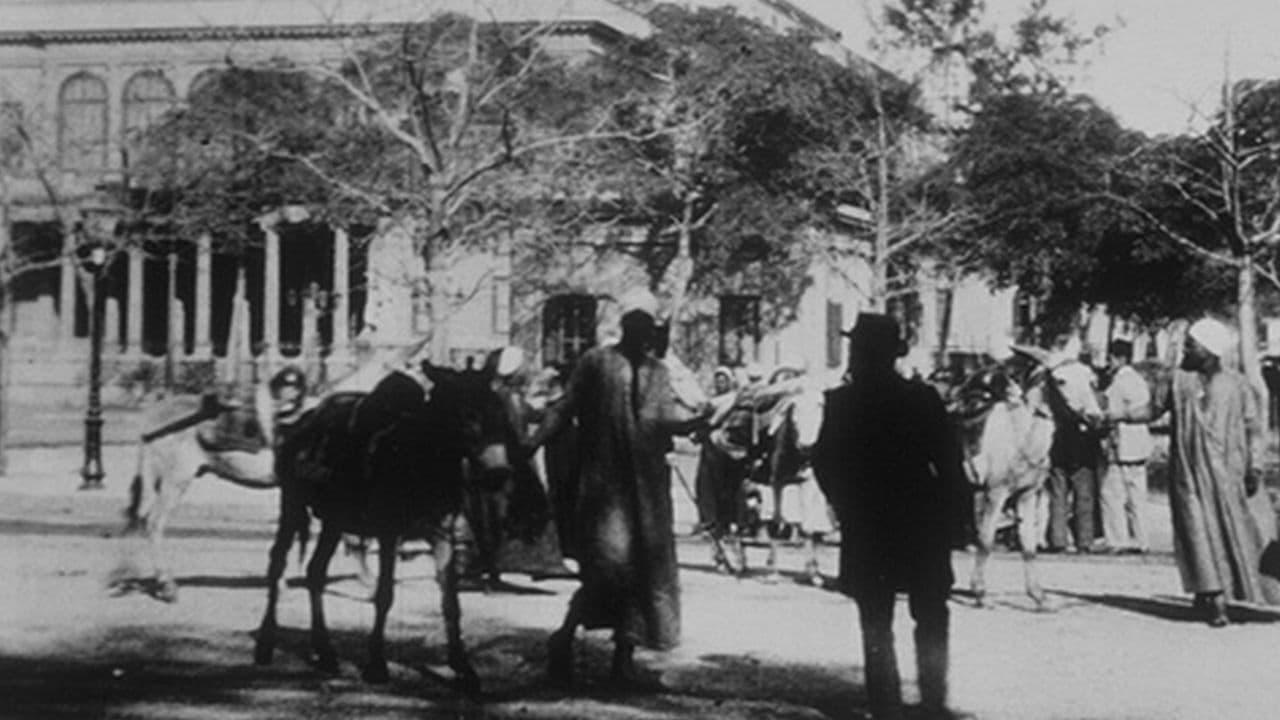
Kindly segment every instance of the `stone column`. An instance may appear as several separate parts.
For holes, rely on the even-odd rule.
[[[349,253],[349,237],[345,229],[338,228],[334,230],[333,244],[332,313],[332,332],[331,355],[344,355],[348,349],[350,327],[349,270],[350,266]]]
[[[125,351],[141,353],[142,349],[144,303],[143,260],[143,251],[139,248],[131,248],[128,252],[128,275],[127,302],[125,338]]]
[[[274,226],[263,223],[262,228],[264,233],[265,251],[264,256],[263,309],[264,317],[263,332],[264,354],[269,368],[273,367],[279,344],[280,298],[280,240]]]
[[[194,356],[201,358],[212,357],[211,328],[212,298],[212,237],[206,233],[198,238],[196,275],[195,280]]]
[[[67,233],[64,237],[62,259],[60,267],[59,318],[59,346],[68,347],[74,338],[74,331],[77,272],[75,237],[74,233]]]

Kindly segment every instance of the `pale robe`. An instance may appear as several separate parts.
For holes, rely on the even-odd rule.
[[[550,408],[534,442],[549,438],[571,418],[577,418],[579,459],[574,532],[581,587],[574,601],[583,613],[582,622],[586,628],[612,628],[631,643],[659,650],[677,646],[680,636],[680,609],[669,469],[666,458],[672,432],[693,417],[676,402],[668,370],[662,362],[649,356],[640,362],[637,371],[615,345],[590,350],[579,359],[562,400]]]
[[[1174,548],[1184,590],[1191,593],[1223,592],[1231,599],[1257,603],[1280,604],[1280,586],[1258,574],[1259,561],[1266,539],[1251,513],[1244,483],[1245,473],[1253,466],[1261,479],[1263,435],[1259,404],[1249,381],[1237,372],[1224,370],[1213,375],[1206,384],[1199,373],[1178,370],[1173,375],[1169,497],[1172,516]]]

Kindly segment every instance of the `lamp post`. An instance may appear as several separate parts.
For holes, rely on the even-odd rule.
[[[80,259],[89,278],[89,308],[90,360],[88,382],[88,397],[85,421],[84,462],[81,472],[82,480],[81,490],[103,489],[102,443],[101,432],[103,421],[100,395],[103,335],[103,311],[101,274],[107,262],[107,243],[113,236],[118,217],[112,208],[90,208],[83,209],[87,222],[81,226]]]

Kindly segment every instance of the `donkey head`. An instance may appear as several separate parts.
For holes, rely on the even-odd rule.
[[[516,435],[514,421],[501,397],[493,387],[491,373],[487,371],[462,371],[434,366],[423,360],[422,371],[433,385],[430,390],[431,404],[444,413],[441,416],[461,443],[462,449],[472,468],[475,479],[483,487],[502,486],[514,471],[508,451],[509,444]]]

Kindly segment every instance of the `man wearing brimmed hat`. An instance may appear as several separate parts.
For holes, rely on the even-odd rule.
[[[907,349],[895,320],[887,315],[862,313],[847,335],[850,348],[848,383],[827,393],[823,425],[813,451],[813,470],[841,522],[840,588],[857,603],[861,623],[867,695],[873,718],[902,718],[902,699],[892,629],[896,592],[904,590],[909,594],[911,615],[915,621],[916,658],[922,703],[930,717],[950,717],[946,709],[949,632],[948,598],[954,579],[951,563],[952,544],[973,532],[973,495],[963,470],[960,445],[937,391],[923,382],[906,380],[895,371],[895,362]]]
[[[1230,623],[1225,608],[1229,599],[1258,603],[1280,603],[1280,587],[1258,572],[1265,537],[1248,509],[1248,498],[1259,490],[1265,459],[1265,435],[1258,399],[1245,376],[1224,366],[1223,359],[1234,345],[1234,335],[1223,323],[1207,317],[1189,326],[1179,370],[1174,373],[1170,395],[1165,404],[1172,404],[1169,499],[1172,518],[1175,552],[1184,589],[1194,595],[1194,604],[1209,624],[1217,628]]]

